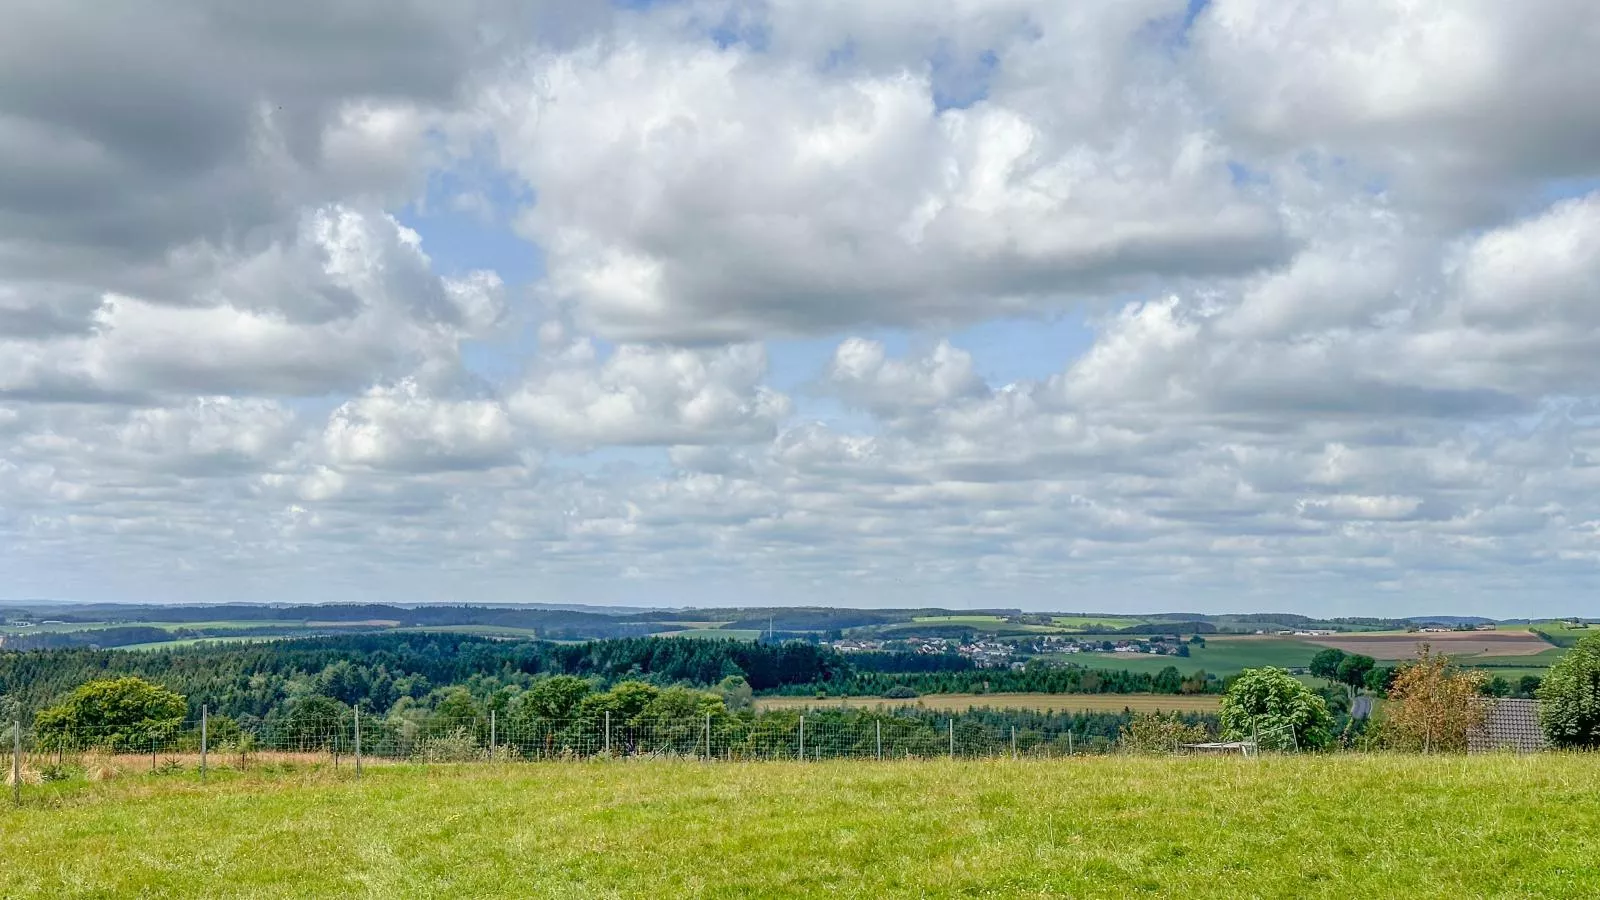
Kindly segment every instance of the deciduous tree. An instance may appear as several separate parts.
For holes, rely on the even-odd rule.
[[[1231,740],[1257,739],[1262,747],[1312,749],[1325,747],[1332,738],[1332,717],[1324,701],[1284,669],[1271,667],[1244,670],[1233,682],[1223,698],[1219,719],[1225,738]]]
[[[1389,690],[1382,725],[1383,742],[1392,748],[1426,752],[1465,750],[1470,729],[1482,725],[1489,709],[1480,696],[1484,675],[1477,671],[1460,669],[1452,665],[1448,657],[1434,653],[1428,644],[1419,647],[1417,658],[1399,669]]]
[[[1536,695],[1540,702],[1540,721],[1550,743],[1558,747],[1590,749],[1600,747],[1600,634],[1585,637],[1555,663],[1537,688]]]
[[[184,697],[160,685],[132,676],[91,681],[73,690],[59,705],[39,711],[35,722],[38,735],[44,746],[101,747],[115,751],[141,752],[170,739],[179,729],[187,709]]]

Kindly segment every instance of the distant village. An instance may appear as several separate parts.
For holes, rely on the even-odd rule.
[[[1176,636],[1154,636],[1149,638],[1107,639],[1081,638],[1059,635],[1046,635],[1034,638],[1005,641],[990,639],[920,638],[903,640],[865,639],[842,639],[828,642],[828,646],[842,653],[897,651],[924,654],[952,654],[971,659],[977,668],[1022,668],[1027,657],[1044,655],[1090,653],[1189,656],[1188,644]]]

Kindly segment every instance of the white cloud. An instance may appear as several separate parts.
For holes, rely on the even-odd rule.
[[[543,2],[525,32],[505,7],[282,3],[245,14],[180,2],[103,14],[35,3],[0,38],[0,558],[8,592],[109,599],[571,599],[643,602],[826,602],[1397,611],[1572,612],[1596,588],[1600,511],[1600,208],[1594,4],[1575,0],[1276,3],[1212,0],[1186,25],[1187,2],[690,0],[637,8]]]
[[[936,109],[933,79],[923,64],[826,73],[810,60],[684,43],[651,44],[624,37],[562,55],[537,54],[484,96],[484,107],[503,161],[539,198],[523,215],[522,230],[546,249],[551,296],[601,333],[625,339],[731,339],[872,324],[963,321],[1059,305],[1111,288],[1147,284],[1157,276],[1243,272],[1282,257],[1284,238],[1275,209],[1230,181],[1226,154],[1181,93],[1155,84],[1135,97],[1095,84],[1103,102],[1084,111],[1041,102],[1037,84],[960,108]],[[1140,22],[1116,17],[1105,38],[1137,56]]]
[[[711,351],[623,345],[601,361],[588,340],[577,342],[530,375],[506,400],[511,412],[541,440],[562,447],[582,449],[602,445],[659,445],[758,441],[770,437],[791,408],[788,398],[759,384],[766,369],[766,355],[758,345],[734,345]]]
[[[500,404],[492,400],[442,400],[428,396],[415,379],[407,379],[392,387],[376,387],[339,407],[331,416],[323,436],[323,444],[333,465],[404,471],[431,471],[481,468],[515,462],[516,441],[510,419]]]

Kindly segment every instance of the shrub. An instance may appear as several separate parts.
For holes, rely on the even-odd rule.
[[[418,742],[415,754],[420,761],[430,763],[475,761],[486,758],[485,752],[470,729],[459,728],[451,732],[428,737]]]
[[[1209,736],[1202,725],[1185,722],[1177,713],[1135,712],[1128,723],[1119,729],[1119,750],[1132,753],[1175,753],[1183,744],[1204,742]]]
[[[1600,746],[1600,634],[1586,636],[1556,662],[1536,688],[1535,695],[1540,702],[1540,724],[1551,744],[1558,747],[1594,749]]]
[[[905,685],[897,685],[888,689],[882,696],[886,699],[913,699],[920,696],[917,691]]]

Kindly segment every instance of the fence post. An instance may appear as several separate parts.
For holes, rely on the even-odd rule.
[[[1069,757],[1073,755],[1073,732],[1069,730],[1067,734],[1068,752]]]
[[[490,709],[490,728],[488,752],[489,761],[493,762],[495,758],[496,743],[497,735],[497,721],[496,710]]]
[[[1016,736],[1016,729],[1014,725],[1011,728],[1010,740],[1011,746],[1011,754],[1014,761],[1018,758]]]
[[[21,767],[20,760],[22,748],[22,724],[19,717],[14,723],[13,748],[11,772],[14,804],[21,806]]]
[[[707,762],[712,759],[711,728],[712,715],[709,712],[705,716],[704,735],[705,733],[705,750]]]
[[[798,757],[800,761],[804,761],[805,757],[805,718],[802,714],[799,718],[799,753]]]
[[[604,711],[604,750],[607,757],[610,757],[611,747],[611,715],[609,710]]]
[[[876,729],[876,760],[882,761],[882,747],[881,720],[875,721]]]
[[[203,784],[207,777],[208,731],[208,710],[206,705],[202,705],[202,716],[200,742],[200,778]]]
[[[359,706],[354,706],[354,768],[357,781],[362,778],[362,751]]]
[[[948,722],[949,742],[949,758],[953,760],[955,747],[954,724],[954,719],[952,715]]]

